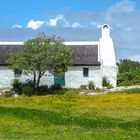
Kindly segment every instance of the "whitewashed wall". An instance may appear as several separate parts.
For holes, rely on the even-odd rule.
[[[116,66],[103,66],[102,68],[102,72],[103,76],[105,76],[112,86],[115,87],[117,86],[117,79],[118,67]]]
[[[87,67],[81,66],[72,66],[74,67],[69,67],[67,72],[65,74],[65,87],[68,88],[79,88],[81,84],[86,84],[90,81],[94,81],[96,87],[102,87],[102,77],[104,76],[108,77],[107,78],[114,87],[116,87],[117,76],[117,67],[110,67],[104,66],[103,65],[102,70],[100,66],[91,66]],[[11,83],[14,78],[14,72],[11,70],[6,66],[0,66],[0,88],[7,87],[11,87]],[[44,76],[41,78],[40,85],[46,85],[50,86],[54,84],[54,76],[50,76],[47,71]],[[29,79],[31,79],[34,77],[30,74],[26,75],[22,75],[19,79],[24,82]],[[89,77],[83,77],[83,68],[89,68]]]
[[[8,67],[4,66],[0,66],[0,88],[7,87],[11,87],[11,82],[14,78],[14,74],[13,71],[8,69]]]
[[[71,66],[73,67],[69,67],[67,72],[65,74],[65,87],[68,88],[78,88],[81,86],[79,85],[86,84],[90,81],[94,81],[96,87],[102,87],[102,69],[101,71],[100,66],[90,66],[88,67],[84,66],[86,67],[82,66]],[[83,68],[89,68],[89,77],[83,77]]]
[[[15,79],[14,74],[14,72],[6,66],[0,66],[0,88],[7,87],[11,87],[12,80]],[[41,78],[40,85],[45,85],[47,84],[49,86],[53,84],[54,82],[54,76],[49,75],[47,71],[44,76]],[[33,76],[31,74],[25,75],[22,74],[22,75],[19,79],[24,82],[29,79],[32,80]]]

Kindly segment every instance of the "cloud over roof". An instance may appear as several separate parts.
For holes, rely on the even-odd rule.
[[[36,30],[42,26],[45,22],[44,21],[36,20],[30,20],[27,25],[27,27],[32,29],[35,30]]]

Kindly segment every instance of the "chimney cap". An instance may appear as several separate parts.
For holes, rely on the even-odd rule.
[[[108,24],[105,24],[101,27],[104,29],[109,29],[110,28]]]

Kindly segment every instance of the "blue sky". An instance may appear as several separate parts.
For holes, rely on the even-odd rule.
[[[1,19],[6,20],[2,23],[1,21],[0,27],[9,27],[13,24],[15,23],[25,25],[30,19],[39,20],[47,20],[51,15],[48,14],[55,12],[53,13],[63,14],[64,11],[69,10],[77,12],[82,11],[95,11],[109,8],[119,2],[121,2],[121,0],[1,0],[0,9],[0,15]],[[138,0],[131,0],[131,1],[136,3],[136,8],[139,8],[140,6],[140,1]],[[6,23],[6,21],[7,21],[9,22]]]
[[[0,9],[0,15],[3,19],[7,19],[9,21],[6,23],[0,23],[1,27],[9,27],[11,24],[16,23],[26,24],[27,21],[31,19],[34,19],[39,20],[37,19],[43,20],[47,20],[47,17],[48,19],[50,15],[47,13],[53,12],[51,13],[59,11],[61,12],[65,10],[80,11],[87,11],[98,10],[103,8],[107,8],[111,6],[116,2],[119,0],[87,0],[89,1],[85,0],[1,0]]]
[[[117,60],[121,58],[129,58],[134,59],[140,61],[140,38],[139,40],[140,32],[140,0],[1,0],[0,7],[0,40],[3,41],[7,40],[11,41],[24,41],[32,37],[36,37],[39,32],[44,32],[49,35],[53,35],[60,36],[66,40],[99,40],[101,31],[100,30],[101,25],[105,23],[109,24],[111,27],[111,34],[113,38],[115,45]]]

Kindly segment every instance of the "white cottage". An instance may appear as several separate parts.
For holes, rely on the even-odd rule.
[[[57,77],[52,76],[48,76],[48,72],[43,76],[41,80],[41,84],[44,85],[46,84],[50,86],[50,85],[55,84],[61,84],[65,86],[67,88],[79,88],[81,84],[86,84],[90,81],[94,81],[96,87],[102,87],[102,80],[104,76],[109,80],[112,85],[112,86],[116,87],[117,75],[117,69],[115,56],[114,45],[111,37],[110,36],[110,29],[109,25],[106,24],[102,26],[102,33],[101,37],[99,41],[90,41],[70,42],[64,42],[67,46],[71,47],[74,51],[73,60],[73,66],[69,67],[67,73],[66,71],[65,76],[63,80]],[[32,78],[32,75],[18,75],[8,68],[8,67],[5,62],[7,57],[10,52],[15,51],[19,51],[23,48],[24,42],[0,42],[0,87],[9,87],[11,86],[11,82],[14,78],[18,76],[23,81],[25,81]]]

